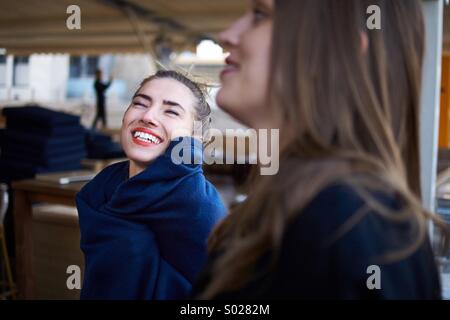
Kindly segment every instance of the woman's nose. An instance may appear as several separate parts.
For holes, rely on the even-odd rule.
[[[147,124],[155,127],[159,125],[158,117],[158,113],[155,107],[153,105],[150,109],[149,107],[148,109],[143,115],[141,120]]]
[[[240,18],[232,23],[229,27],[221,32],[218,36],[218,40],[222,47],[228,49],[231,47],[237,46],[239,43],[241,35],[247,27],[247,22],[248,18],[246,14]]]

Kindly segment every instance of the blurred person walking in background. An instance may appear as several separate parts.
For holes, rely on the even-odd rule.
[[[96,114],[95,118],[93,122],[92,128],[95,129],[99,120],[102,122],[103,129],[107,127],[106,112],[106,101],[105,92],[110,85],[112,81],[112,77],[110,77],[109,82],[105,83],[102,82],[102,72],[100,69],[96,69],[94,87],[96,94]]]

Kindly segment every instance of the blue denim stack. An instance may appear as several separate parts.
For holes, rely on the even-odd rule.
[[[65,113],[59,112],[36,106],[26,106],[24,107],[8,107],[3,109],[3,115],[6,119],[6,129],[3,134],[0,159],[0,180],[8,182],[12,180],[31,178],[38,173],[55,172],[81,169],[81,160],[86,157],[85,130],[81,125],[79,117]]]
[[[95,130],[86,130],[86,138],[87,158],[92,159],[105,159],[122,158],[126,157],[126,156],[120,144],[117,143],[112,140],[111,136],[101,133]]]

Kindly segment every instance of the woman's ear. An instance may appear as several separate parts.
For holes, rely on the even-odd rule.
[[[361,52],[365,55],[367,53],[369,44],[369,41],[367,33],[363,31],[360,31],[360,46]]]

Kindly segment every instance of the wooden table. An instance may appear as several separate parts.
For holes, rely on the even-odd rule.
[[[14,217],[16,250],[16,266],[18,295],[19,299],[33,299],[35,287],[35,274],[33,268],[33,261],[32,218],[32,204],[36,202],[42,202],[72,206],[75,206],[75,195],[82,187],[87,182],[73,183],[65,185],[40,181],[35,180],[26,180],[14,182],[12,185],[14,192]]]

